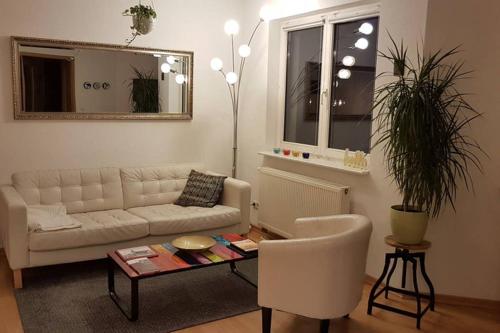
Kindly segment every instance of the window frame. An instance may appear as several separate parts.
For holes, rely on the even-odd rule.
[[[278,87],[279,87],[278,98],[278,128],[276,141],[280,147],[294,150],[307,151],[319,157],[341,159],[344,157],[344,150],[328,147],[330,122],[331,100],[331,92],[332,72],[334,56],[333,55],[333,47],[334,25],[338,23],[353,21],[373,17],[378,17],[380,23],[380,4],[343,9],[315,15],[289,20],[282,22],[280,29],[280,53]],[[310,28],[323,26],[323,44],[320,93],[320,102],[318,118],[318,146],[284,141],[286,99],[286,84],[288,41],[288,32]],[[372,134],[375,131],[372,125]]]

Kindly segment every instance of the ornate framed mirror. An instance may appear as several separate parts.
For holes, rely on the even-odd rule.
[[[11,37],[12,59],[14,118],[20,120],[35,119],[134,120],[191,120],[193,113],[193,52],[133,47],[118,45],[22,37]]]

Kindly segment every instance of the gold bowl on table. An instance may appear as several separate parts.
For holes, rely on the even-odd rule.
[[[206,236],[184,236],[177,238],[171,242],[172,246],[180,250],[196,252],[200,251],[204,251],[214,246],[216,242],[213,238]]]

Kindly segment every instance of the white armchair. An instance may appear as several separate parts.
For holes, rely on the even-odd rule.
[[[262,327],[264,333],[270,333],[272,309],[283,311],[321,320],[321,332],[328,332],[329,320],[335,318],[348,315],[358,304],[361,298],[364,279],[367,253],[372,226],[368,218],[360,215],[338,215],[333,216],[297,219],[295,223],[295,239],[264,241],[259,243],[258,301],[262,309]]]

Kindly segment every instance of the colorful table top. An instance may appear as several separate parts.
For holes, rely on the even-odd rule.
[[[145,275],[140,275],[132,268],[114,251],[108,253],[108,256],[127,274],[129,278],[140,278],[161,275],[178,271],[186,270],[219,264],[233,262],[255,258],[257,257],[257,251],[249,253],[244,253],[230,246],[230,242],[247,239],[237,234],[225,234],[212,237],[218,242],[208,250],[200,252],[193,252],[181,251],[174,247],[169,243],[151,245],[149,246],[158,256],[148,258],[159,268],[158,272]]]

